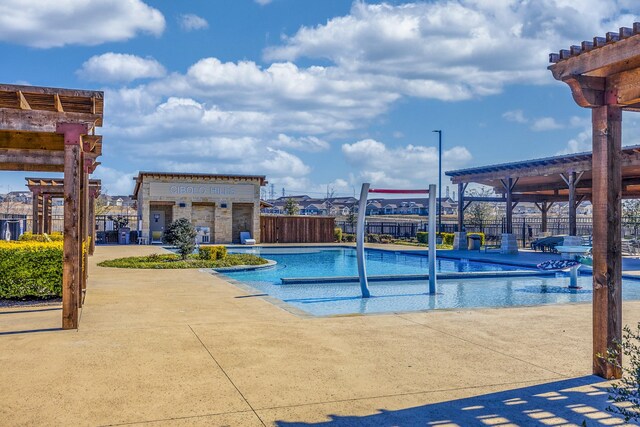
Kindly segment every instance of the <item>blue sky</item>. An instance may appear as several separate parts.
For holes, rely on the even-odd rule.
[[[443,129],[444,170],[590,150],[590,112],[576,106],[566,85],[555,82],[547,68],[547,54],[638,21],[640,5],[633,0],[460,0],[456,1],[232,0],[153,1],[149,0],[67,0],[4,0],[0,5],[0,82],[105,90],[104,154],[96,174],[109,194],[129,194],[133,188],[132,178],[141,170],[188,172],[265,174],[277,193],[322,195],[330,188],[336,195],[352,195],[365,180],[379,186],[422,187],[437,181],[437,135],[432,130]],[[632,114],[624,115],[624,145],[639,143],[640,124]],[[2,172],[0,191],[24,189],[24,174]]]

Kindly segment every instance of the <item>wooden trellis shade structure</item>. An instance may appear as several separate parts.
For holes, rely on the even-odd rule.
[[[454,184],[458,184],[459,203],[458,222],[461,230],[464,211],[470,202],[503,202],[507,204],[507,224],[511,225],[513,208],[519,203],[524,202],[535,203],[542,215],[542,231],[546,231],[547,213],[555,202],[568,202],[569,234],[575,236],[577,229],[577,207],[584,201],[591,201],[593,190],[592,153],[587,152],[478,167],[445,172]],[[629,146],[621,150],[622,198],[640,198],[640,146]],[[492,187],[499,197],[471,197],[464,194],[468,183],[477,183]],[[506,202],[511,198],[511,209]]]
[[[64,179],[40,178],[26,178],[27,186],[32,193],[33,197],[32,222],[32,232],[36,234],[51,233],[52,229],[52,203],[53,199],[64,199]],[[93,255],[95,248],[95,201],[101,193],[101,180],[93,179],[89,181],[88,193],[89,203],[87,218],[88,226],[83,235],[83,239],[90,242],[88,251],[88,255]]]
[[[88,218],[89,214],[89,176],[99,164],[96,159],[102,154],[102,137],[95,134],[95,128],[103,124],[103,92],[0,84],[0,170],[27,171],[63,172],[64,224],[63,287],[63,304],[62,327],[66,329],[77,328],[79,310],[83,302],[83,290],[86,286],[86,260],[82,249],[87,243]]]
[[[623,195],[622,170],[623,166],[622,145],[622,111],[640,111],[640,23],[634,23],[632,28],[623,27],[616,32],[612,32],[550,55],[550,69],[554,78],[569,85],[574,99],[579,106],[592,109],[592,143],[593,147],[592,168],[593,243],[593,370],[595,374],[608,378],[618,378],[622,375],[619,367],[600,358],[599,354],[606,354],[608,348],[612,348],[622,339],[621,253],[621,199]]]

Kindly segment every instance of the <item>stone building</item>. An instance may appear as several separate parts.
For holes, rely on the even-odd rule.
[[[266,184],[265,176],[199,174],[185,173],[141,172],[137,177],[133,196],[137,201],[140,235],[143,241],[150,243],[160,242],[164,228],[174,220],[187,217],[198,230],[198,243],[240,243],[240,232],[248,231],[255,240],[260,242],[260,188]]]

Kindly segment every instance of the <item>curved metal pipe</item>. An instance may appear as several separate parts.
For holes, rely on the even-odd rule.
[[[358,215],[357,224],[356,239],[357,253],[358,273],[360,281],[361,292],[363,298],[369,298],[370,296],[366,272],[364,242],[366,207],[370,184],[368,183],[363,183],[360,197]]]

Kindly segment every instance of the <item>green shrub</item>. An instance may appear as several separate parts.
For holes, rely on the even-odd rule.
[[[391,243],[394,239],[395,238],[391,235],[387,234],[382,234],[379,236],[381,244],[382,243]]]
[[[221,246],[199,246],[199,259],[204,260],[219,260],[224,259],[227,255],[227,250],[225,246]]]
[[[210,246],[200,246],[198,251],[199,259],[204,260],[211,260],[212,258],[212,254],[213,248]]]
[[[63,234],[59,232],[54,232],[50,234],[34,234],[30,232],[25,232],[20,236],[18,240],[24,242],[28,242],[32,241],[35,242],[46,242],[59,241],[63,241]]]
[[[195,228],[187,218],[180,218],[170,224],[164,232],[163,239],[165,242],[178,248],[178,252],[183,260],[187,259],[188,255],[192,254],[196,247],[195,238],[197,234]]]
[[[29,242],[0,242],[0,292],[0,299],[46,298],[60,297],[62,292],[63,250],[63,242],[44,243],[33,241]]]
[[[444,245],[453,245],[454,235],[454,233],[437,233],[437,237],[441,237],[443,246]],[[428,232],[417,232],[417,236],[416,236],[419,243],[428,244]]]
[[[607,355],[597,355],[601,363],[607,363],[621,371],[622,375],[621,379],[612,384],[608,390],[609,394],[609,400],[612,404],[606,410],[615,414],[623,415],[625,422],[633,421],[637,422],[640,421],[640,359],[638,356],[640,353],[640,322],[634,329],[627,325],[623,328],[624,332],[622,341],[614,341],[613,346],[607,349]],[[629,361],[628,366],[623,366],[619,361],[623,354]]]
[[[368,243],[380,243],[380,235],[376,234],[368,234],[366,239]]]
[[[343,233],[343,241],[346,242],[355,242],[356,240],[356,235],[354,234],[345,233],[344,235]]]
[[[334,238],[336,242],[341,242],[343,237],[343,232],[341,228],[337,227],[335,228],[334,229]]]
[[[442,238],[442,244],[445,245],[453,245],[454,237],[454,233],[437,233],[437,237],[438,236]]]
[[[247,254],[229,254],[221,259],[213,260],[200,259],[200,255],[191,254],[186,259],[182,259],[179,255],[169,254],[157,255],[159,254],[153,254],[148,256],[120,258],[111,260],[104,261],[98,264],[101,267],[129,268],[140,269],[175,269],[198,268],[216,268],[229,267],[243,265],[262,265],[268,263],[268,261],[255,255]],[[222,254],[222,251],[217,252]]]

